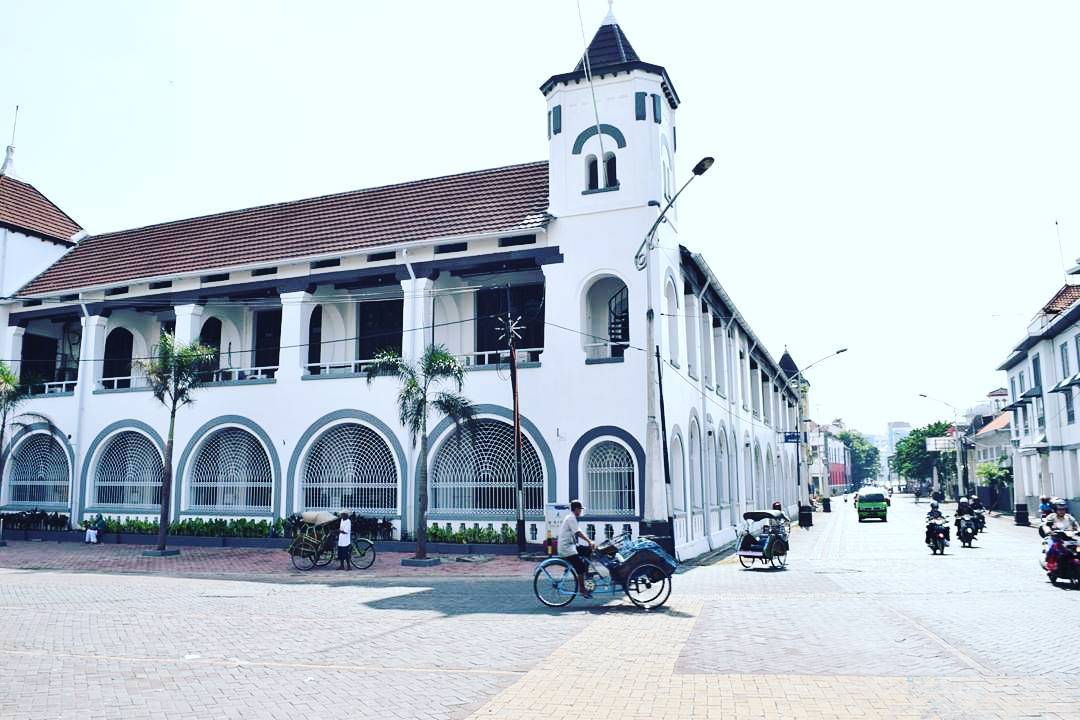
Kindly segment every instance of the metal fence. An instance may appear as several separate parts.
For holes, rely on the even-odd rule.
[[[273,476],[269,459],[263,447],[252,434],[243,429],[232,427],[215,431],[202,445],[194,462],[191,476],[189,509],[211,511],[267,512],[272,508]]]
[[[70,470],[66,453],[54,437],[44,433],[34,433],[19,444],[11,460],[11,471],[9,477],[9,493],[8,502],[15,504],[64,504],[68,503]]]
[[[303,479],[303,508],[335,511],[341,509],[377,514],[396,513],[399,482],[397,463],[394,454],[383,438],[370,428],[353,422],[335,426],[323,432],[312,445],[304,462]]]
[[[585,503],[590,512],[599,514],[634,515],[635,509],[634,475],[635,471],[634,464],[629,452],[621,445],[612,441],[603,441],[590,448],[586,458],[585,481]]]
[[[516,513],[516,489],[514,433],[511,425],[495,420],[484,419],[476,422],[474,430],[444,441],[433,460],[430,482],[431,508],[433,512],[453,513],[464,512],[471,514],[511,517]],[[539,457],[531,442],[522,436],[522,470],[525,513],[542,513],[544,503],[543,468]]]
[[[161,489],[164,473],[162,457],[156,445],[146,436],[134,431],[123,431],[112,437],[100,455],[94,475],[94,497],[96,505],[123,506],[159,506]]]

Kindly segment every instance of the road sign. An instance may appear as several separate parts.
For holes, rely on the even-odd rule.
[[[784,443],[799,443],[801,440],[800,435],[802,434],[799,432],[784,432]]]
[[[945,436],[943,437],[929,437],[925,439],[926,447],[927,452],[946,452],[955,450],[955,440],[951,437]]]

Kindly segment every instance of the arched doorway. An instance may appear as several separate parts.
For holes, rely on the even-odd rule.
[[[116,327],[108,335],[105,343],[101,385],[105,389],[119,389],[131,387],[132,361],[134,338],[131,332],[124,328]]]

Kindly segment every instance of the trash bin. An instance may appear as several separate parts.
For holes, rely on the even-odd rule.
[[[1028,507],[1026,503],[1017,503],[1015,506],[1015,513],[1014,520],[1016,525],[1026,526],[1030,525]]]
[[[812,527],[813,521],[812,508],[808,505],[801,505],[799,510],[798,523],[800,527],[805,528]]]
[[[828,496],[822,499],[822,504],[823,512],[831,512],[831,500]]]

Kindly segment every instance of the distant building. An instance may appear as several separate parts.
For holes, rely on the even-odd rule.
[[[809,421],[808,426],[808,440],[811,450],[810,477],[812,493],[825,497],[829,497],[847,492],[852,486],[850,449],[836,436],[843,430],[834,424],[822,425]]]

